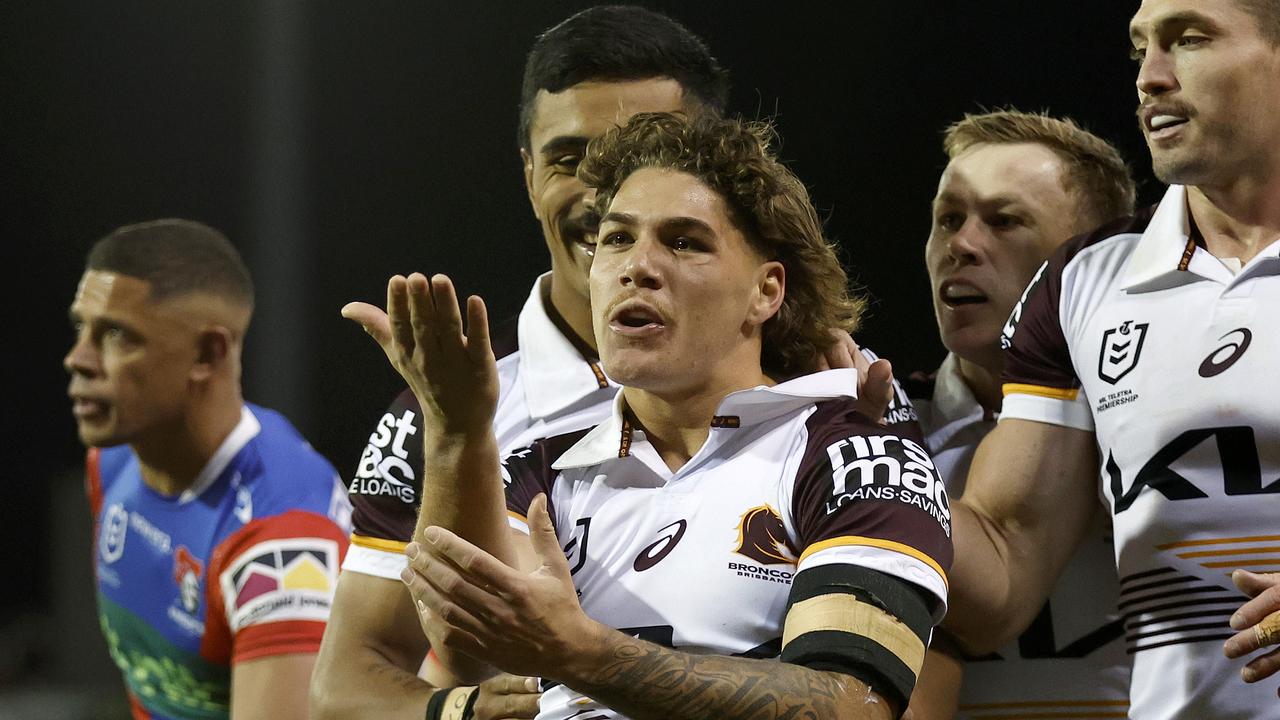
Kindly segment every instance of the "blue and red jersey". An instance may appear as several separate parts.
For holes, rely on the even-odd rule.
[[[96,526],[94,552],[100,622],[112,656],[123,673],[136,719],[212,719],[229,717],[231,666],[238,662],[286,654],[317,652],[350,533],[350,507],[338,473],[278,412],[247,404],[238,423],[188,490],[177,496],[162,495],[144,484],[137,457],[127,445],[88,451],[86,485]]]

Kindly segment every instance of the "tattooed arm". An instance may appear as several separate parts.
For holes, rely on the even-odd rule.
[[[868,686],[852,676],[773,661],[682,653],[611,631],[599,658],[586,656],[581,664],[587,677],[564,680],[568,686],[636,720],[660,720],[676,718],[683,720],[875,720],[897,717],[896,709]]]
[[[656,719],[831,720],[881,720],[898,716],[884,697],[853,677],[782,662],[683,653],[630,637],[593,620],[581,610],[564,556],[547,515],[545,495],[533,500],[529,513],[533,557],[518,571],[443,528],[431,527],[423,534],[425,542],[411,544],[405,552],[411,557],[407,583],[426,624],[433,626],[433,642],[508,672],[553,679],[636,720]]]

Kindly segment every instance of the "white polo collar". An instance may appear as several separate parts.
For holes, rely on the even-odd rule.
[[[935,375],[930,413],[933,421],[929,431],[959,420],[985,417],[985,411],[961,375],[959,358],[953,353],[949,353]]]
[[[1191,223],[1185,186],[1175,185],[1169,187],[1137,244],[1125,267],[1122,287],[1124,291],[1137,293],[1169,288],[1206,278],[1228,285],[1243,276],[1255,262],[1273,260],[1280,252],[1280,243],[1274,243],[1239,273],[1229,270],[1220,260],[1195,243],[1191,236]]]
[[[730,431],[764,423],[814,403],[841,397],[856,398],[857,378],[856,369],[838,369],[811,374],[773,386],[760,386],[731,393],[723,399],[711,424],[712,431]],[[632,443],[643,439],[643,434],[633,428],[625,415],[625,398],[620,390],[614,398],[612,410],[608,418],[594,428],[557,459],[552,466],[556,470],[596,466],[609,460],[630,456]]]
[[[551,273],[547,272],[536,281],[518,317],[517,331],[519,356],[520,381],[531,418],[540,418],[553,415],[597,391],[614,385],[609,380],[597,360],[586,358],[562,332],[551,319],[543,302],[541,289],[543,282],[550,282]]]

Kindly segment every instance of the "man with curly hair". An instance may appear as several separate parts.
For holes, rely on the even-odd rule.
[[[822,231],[804,186],[774,158],[766,125],[656,113],[638,115],[592,144],[579,176],[597,191],[601,225],[589,282],[594,330],[605,371],[622,385],[608,417],[594,428],[548,438],[512,454],[501,466],[491,424],[499,392],[483,301],[468,298],[466,335],[452,286],[445,276],[394,277],[388,285],[389,317],[366,305],[359,314],[418,397],[426,417],[425,482],[449,491],[453,507],[424,504],[405,577],[432,645],[454,669],[478,679],[494,669],[543,678],[540,718],[892,718],[905,709],[933,627],[944,611],[951,553],[949,505],[934,465],[918,442],[872,421],[857,410],[852,368],[795,376],[833,342],[831,327],[853,329],[862,308]],[[440,699],[447,711],[462,695]]]

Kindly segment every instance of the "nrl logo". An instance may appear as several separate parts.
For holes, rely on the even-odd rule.
[[[1127,321],[1119,326],[1105,331],[1103,335],[1100,352],[1098,372],[1100,379],[1114,385],[1136,367],[1143,346],[1149,323],[1136,324],[1132,321]]]

